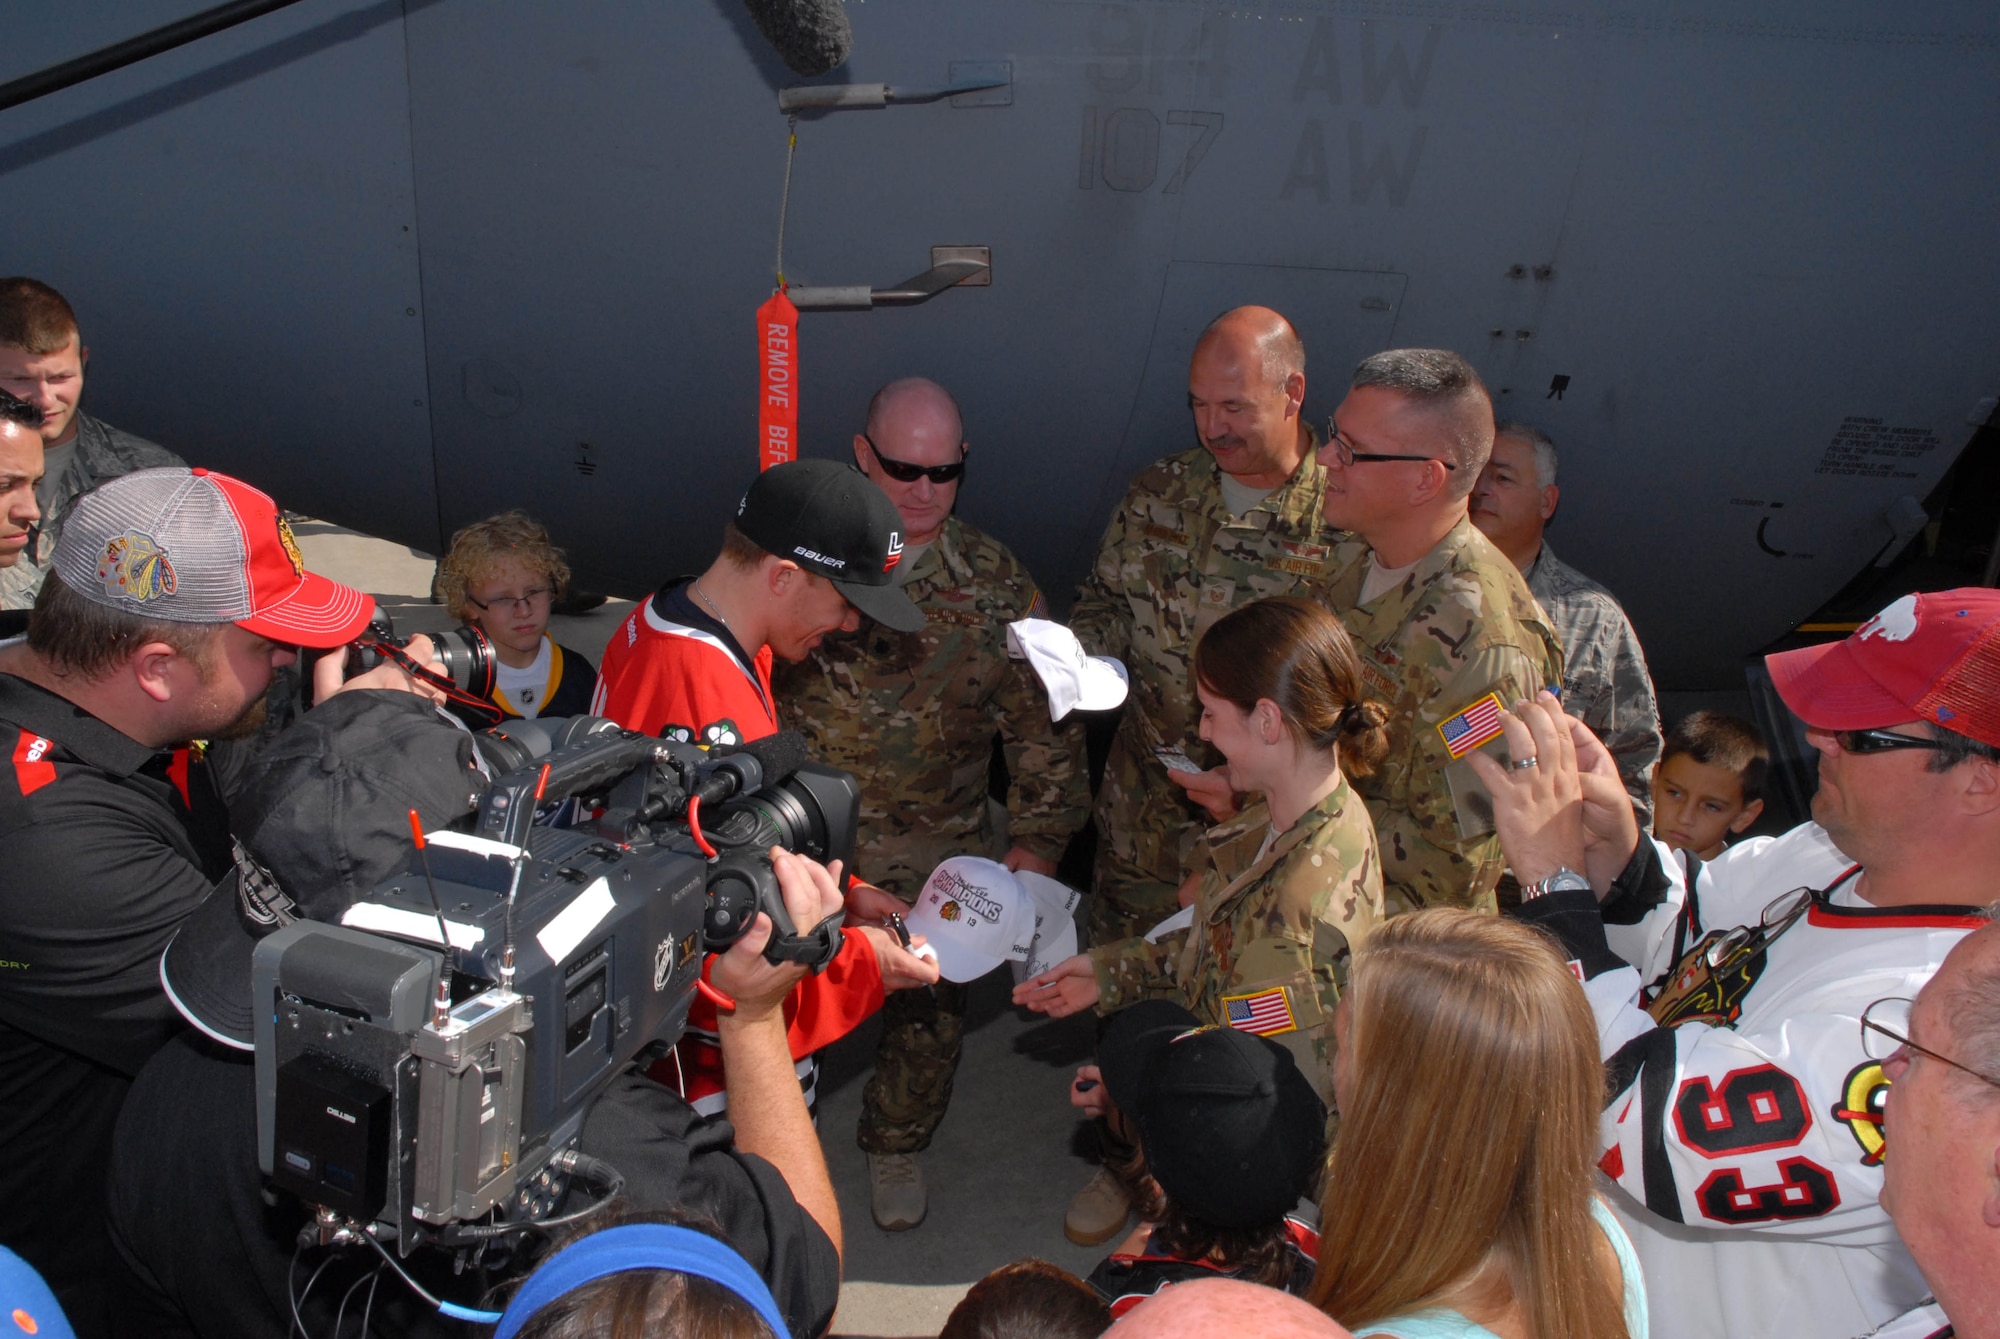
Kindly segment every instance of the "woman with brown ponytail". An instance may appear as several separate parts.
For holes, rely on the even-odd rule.
[[[1092,1006],[1106,1016],[1149,996],[1176,998],[1205,1024],[1235,1026],[1285,1045],[1324,1101],[1332,1098],[1332,1018],[1351,953],[1383,916],[1380,867],[1372,821],[1347,777],[1365,775],[1385,751],[1382,708],[1364,699],[1357,656],[1340,622],[1322,607],[1301,599],[1269,598],[1246,605],[1214,623],[1197,644],[1193,668],[1202,711],[1200,734],[1224,756],[1232,787],[1257,797],[1240,815],[1208,832],[1194,853],[1181,901],[1191,908],[1191,925],[1142,938],[1096,946],[1017,986],[1014,1002],[1059,1018]],[[1088,1066],[1079,1084],[1094,1083]]]

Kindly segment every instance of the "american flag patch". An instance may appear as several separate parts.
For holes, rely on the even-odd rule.
[[[1261,992],[1224,998],[1226,1020],[1231,1027],[1258,1035],[1270,1035],[1296,1030],[1297,1026],[1287,1000],[1284,987],[1278,986]]]
[[[1440,723],[1437,728],[1451,757],[1455,761],[1502,734],[1501,707],[1497,694],[1489,693],[1456,715]]]

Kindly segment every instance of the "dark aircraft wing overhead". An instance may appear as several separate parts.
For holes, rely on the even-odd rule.
[[[1338,0],[1250,0],[1229,6],[1053,0],[872,0],[847,6],[853,53],[825,82],[943,90],[1005,74],[1005,85],[927,103],[802,114],[785,256],[794,283],[879,288],[921,270],[933,246],[990,247],[992,281],[906,306],[801,318],[801,429],[809,453],[842,456],[871,389],[895,375],[931,374],[959,394],[979,457],[963,505],[1066,595],[1133,469],[1189,442],[1179,377],[1193,330],[1223,306],[1261,300],[1290,313],[1308,337],[1310,410],[1330,410],[1356,357],[1389,342],[1457,347],[1481,367],[1506,413],[1542,425],[1562,444],[1564,503],[1551,543],[1626,600],[1663,686],[1736,683],[1740,658],[1812,611],[1893,542],[2000,395],[1999,10],[1988,4],[1588,0],[1559,12],[1440,2],[1360,11]],[[787,130],[776,93],[798,83],[738,0],[307,0],[0,115],[1,268],[45,277],[72,298],[91,348],[89,408],[104,418],[267,486],[289,506],[432,550],[466,520],[520,504],[547,520],[588,582],[629,593],[703,560],[756,463],[754,310],[771,290]],[[202,0],[110,0],[10,13],[3,81],[194,13]]]

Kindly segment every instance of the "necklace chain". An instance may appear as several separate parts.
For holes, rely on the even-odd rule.
[[[690,584],[694,592],[701,601],[725,628],[733,632],[723,613],[700,587],[698,578]]]

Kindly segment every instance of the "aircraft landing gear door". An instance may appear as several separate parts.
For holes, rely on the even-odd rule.
[[[1391,346],[1407,276],[1396,273],[1184,261],[1170,263],[1146,363],[1117,458],[1109,463],[1095,515],[1109,516],[1136,470],[1163,456],[1197,445],[1186,404],[1188,364],[1196,338],[1211,320],[1225,310],[1242,305],[1266,305],[1284,314],[1298,329],[1307,350],[1306,418],[1319,431],[1344,396],[1353,367],[1365,356]]]

